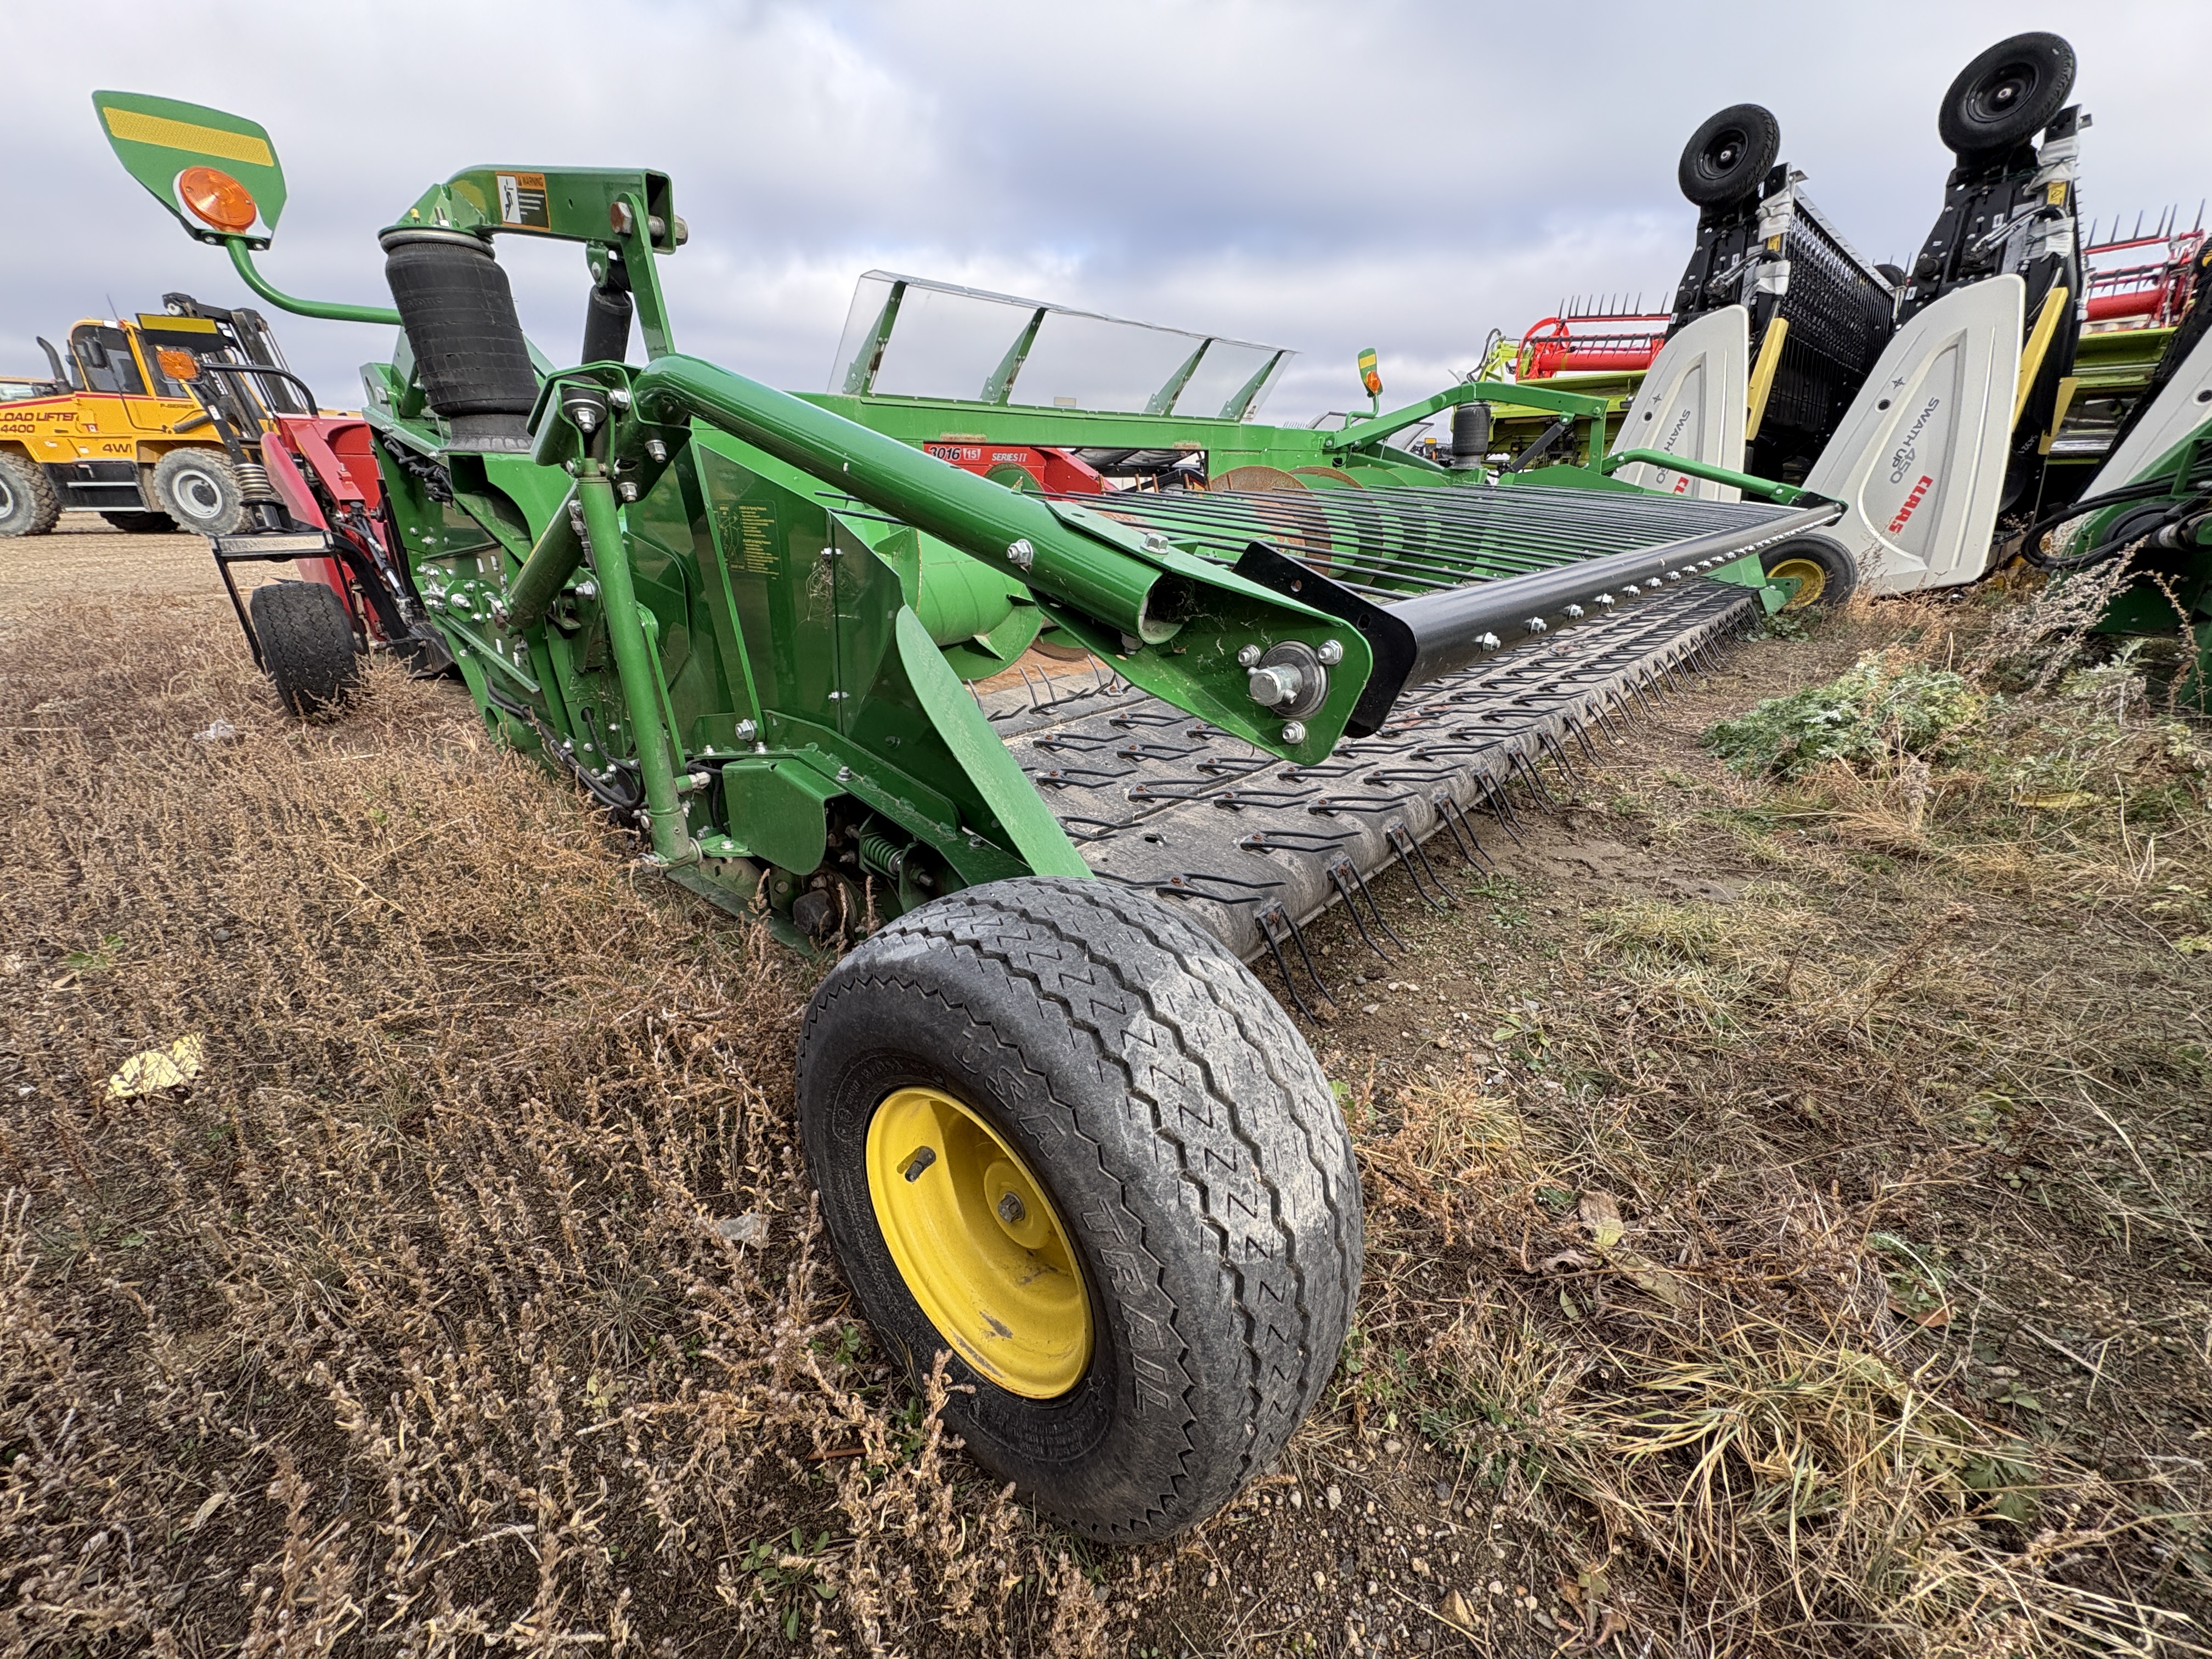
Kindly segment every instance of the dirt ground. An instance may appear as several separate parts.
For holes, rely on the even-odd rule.
[[[325,726],[288,721],[254,674],[200,540],[99,534],[71,520],[53,538],[0,543],[0,792],[8,828],[0,972],[0,1638],[17,1652],[433,1652],[1697,1655],[2203,1652],[2212,1596],[2212,748],[2122,670],[2026,691],[1987,648],[2002,604],[1868,608],[1749,644],[1638,717],[1482,837],[1483,864],[1431,847],[1435,891],[1382,882],[1384,957],[1338,913],[1310,931],[1337,1005],[1306,1027],[1356,1132],[1370,1218],[1363,1308],[1330,1395],[1272,1475],[1176,1544],[1115,1552],[1059,1534],[969,1465],[869,1346],[812,1222],[790,1120],[793,1030],[817,970],[659,884],[557,783],[489,746],[459,689],[378,673],[359,708]],[[1954,738],[1872,762],[1747,776],[1700,745],[1713,722],[1839,675],[1875,650],[1929,675],[1960,669],[1975,710]],[[192,1076],[135,1095],[110,1079],[155,1048]]]

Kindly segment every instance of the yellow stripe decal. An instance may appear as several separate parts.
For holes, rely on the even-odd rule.
[[[157,331],[216,334],[219,332],[216,324],[210,319],[173,316],[164,313],[137,313],[137,321],[141,329]]]
[[[275,157],[264,138],[118,108],[105,108],[101,112],[115,138],[165,148],[191,151],[264,167],[276,167]]]

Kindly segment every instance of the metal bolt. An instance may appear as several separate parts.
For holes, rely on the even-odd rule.
[[[1579,618],[1585,614],[1583,607],[1578,605],[1570,605],[1565,608],[1565,614],[1571,618]]]
[[[1306,727],[1303,722],[1295,720],[1285,722],[1281,729],[1281,739],[1285,744],[1294,745],[1304,742],[1307,734]]]
[[[617,408],[628,408],[631,401],[631,394],[627,389],[617,387],[610,390],[608,395],[611,404]]]
[[[657,438],[647,440],[645,448],[648,457],[656,463],[665,462],[667,458],[667,447],[664,441]]]
[[[1678,582],[1683,580],[1683,574],[1680,569],[1667,572],[1666,580],[1670,582]]]
[[[1486,651],[1493,651],[1500,648],[1502,642],[1498,635],[1493,633],[1486,632],[1478,637],[1474,642],[1481,648]]]
[[[1302,678],[1293,665],[1285,664],[1275,666],[1252,669],[1248,675],[1248,691],[1253,702],[1271,708],[1297,702],[1303,689]]]
[[[621,499],[625,502],[634,502],[639,498],[639,487],[635,483],[625,481],[617,485],[617,492]]]
[[[834,546],[822,548],[820,556],[823,561],[826,562],[834,561],[836,556],[836,550]]]
[[[1260,646],[1249,644],[1240,648],[1237,655],[1237,660],[1239,665],[1249,669],[1257,664],[1263,653]]]
[[[599,591],[594,581],[586,580],[578,585],[575,590],[578,597],[587,599],[596,598]]]
[[[1009,1226],[1018,1225],[1026,1218],[1026,1210],[1018,1195],[1011,1191],[1003,1195],[997,1206],[997,1213],[1003,1223]]]
[[[837,781],[847,782],[851,780],[853,774],[849,766],[840,766],[836,775]]]
[[[594,430],[597,424],[597,413],[589,404],[580,404],[574,408],[573,415],[574,422],[580,431],[587,434]]]
[[[1528,618],[1526,625],[1528,631],[1532,634],[1540,634],[1548,631],[1548,625],[1541,617]]]
[[[1640,587],[1634,583],[1627,586],[1625,591],[1629,595],[1632,597],[1640,595]]]
[[[1596,598],[1595,602],[1602,606],[1610,607],[1616,604],[1614,598],[1609,593],[1601,593]]]
[[[748,717],[738,721],[734,729],[734,736],[740,741],[749,741],[754,737],[757,729],[756,722]]]
[[[1036,556],[1033,545],[1027,538],[1018,538],[1009,544],[1006,551],[1008,561],[1018,568],[1025,571],[1033,566]]]
[[[1338,640],[1328,640],[1322,642],[1316,653],[1317,659],[1325,665],[1334,665],[1342,660],[1344,654],[1343,644]]]

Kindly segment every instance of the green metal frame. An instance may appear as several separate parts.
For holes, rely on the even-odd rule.
[[[658,866],[726,904],[787,910],[810,881],[884,917],[954,887],[1024,873],[1085,874],[1087,868],[961,679],[1011,659],[1048,620],[1145,690],[1289,761],[1310,765],[1333,751],[1374,668],[1369,641],[1351,624],[1087,506],[1007,489],[921,453],[947,431],[1070,444],[1206,449],[1214,463],[1306,466],[1364,483],[1478,483],[1384,442],[1429,414],[1474,398],[1508,396],[1578,419],[1602,418],[1601,400],[1478,382],[1333,433],[1217,417],[1011,409],[1004,404],[785,393],[678,352],[656,264],[683,240],[669,178],[646,171],[476,167],[426,191],[394,226],[580,243],[594,281],[623,265],[648,362],[544,372],[526,456],[453,447],[406,348],[363,370],[389,513],[415,590],[445,637],[488,726],[635,813]],[[1295,641],[1332,665],[1321,707],[1286,721],[1252,701],[1244,655]],[[271,305],[311,316],[396,324],[390,309],[299,300],[260,278],[251,239],[222,239],[240,273]],[[224,131],[219,112],[169,105],[176,131]],[[1021,367],[1018,345],[988,388],[1003,398]],[[895,289],[877,323],[878,344],[896,310]],[[153,170],[149,186],[191,228]],[[1589,471],[1590,488],[1630,488]]]

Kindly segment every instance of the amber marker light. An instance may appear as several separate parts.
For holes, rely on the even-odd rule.
[[[162,374],[172,380],[181,382],[196,379],[200,371],[197,359],[191,352],[179,348],[160,348],[156,354],[158,365]]]
[[[216,230],[234,234],[246,233],[258,219],[258,209],[249,191],[234,177],[216,168],[199,164],[185,169],[178,176],[177,187],[181,202],[194,216]]]

